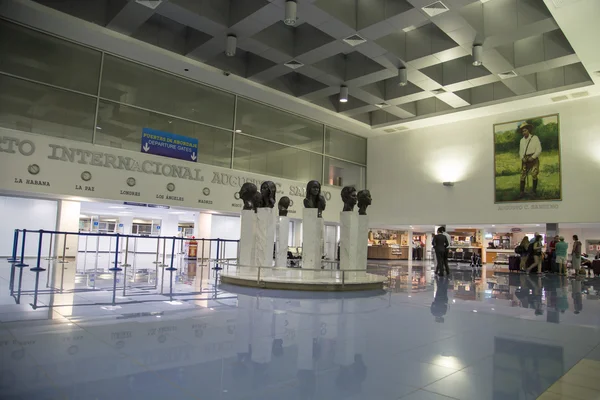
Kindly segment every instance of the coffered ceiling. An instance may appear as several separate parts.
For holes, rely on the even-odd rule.
[[[507,102],[518,98],[592,84],[592,80],[543,0],[297,0],[297,22],[292,27],[283,23],[286,0],[37,0],[41,4],[264,85],[374,127],[426,118],[483,105]],[[237,49],[234,56],[224,54],[227,35],[236,35]],[[482,66],[473,66],[472,48],[474,44],[483,45]],[[399,85],[398,68],[407,68],[408,83],[404,86]],[[338,101],[342,84],[349,88],[348,103]]]

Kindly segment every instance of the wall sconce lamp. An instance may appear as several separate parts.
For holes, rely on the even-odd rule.
[[[448,182],[443,182],[443,186],[449,187],[453,187],[454,186],[454,182],[446,181]]]

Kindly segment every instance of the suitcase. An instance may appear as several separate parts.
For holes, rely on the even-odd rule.
[[[509,256],[508,264],[509,268],[509,272],[515,271],[519,272],[520,270],[521,257],[519,256]]]

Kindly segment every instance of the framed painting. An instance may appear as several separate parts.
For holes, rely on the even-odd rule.
[[[560,201],[562,197],[559,114],[551,115],[495,124],[493,128],[494,138],[494,179],[495,203],[546,201]]]

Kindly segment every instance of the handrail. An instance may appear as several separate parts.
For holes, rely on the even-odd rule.
[[[73,235],[99,237],[114,237],[125,238],[129,237],[134,238],[163,239],[173,239],[189,241],[202,241],[200,240],[209,241],[232,242],[238,243],[240,240],[232,239],[226,239],[214,238],[210,239],[206,238],[186,238],[175,236],[145,236],[129,234],[113,233],[87,232],[76,232],[60,231],[42,230],[38,230],[16,229],[15,232],[39,233],[41,232],[51,234]]]

